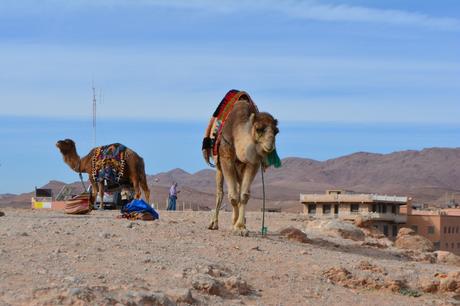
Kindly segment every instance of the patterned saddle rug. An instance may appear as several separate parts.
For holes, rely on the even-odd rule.
[[[259,111],[256,105],[247,92],[231,89],[224,97],[213,114],[206,130],[203,141],[202,148],[203,155],[206,161],[210,166],[214,167],[218,160],[218,151],[222,136],[222,131],[228,117],[235,105],[240,100],[248,100],[250,107],[250,111],[253,113],[258,113]],[[275,149],[266,159],[264,163],[266,167],[273,165],[278,168],[282,165]],[[212,156],[214,164],[209,161]]]
[[[127,148],[123,145],[118,143],[97,147],[94,156],[93,154],[92,165],[93,172],[92,175],[93,179],[97,182],[118,183],[124,174],[126,161],[125,162]]]
[[[246,92],[233,89],[232,88],[224,97],[213,114],[208,125],[207,129],[206,129],[202,147],[203,155],[210,166],[215,167],[209,161],[212,156],[215,164],[218,159],[218,150],[222,136],[222,131],[227,119],[235,104],[241,99],[248,100],[253,112],[257,114],[258,110],[257,107],[250,97]]]

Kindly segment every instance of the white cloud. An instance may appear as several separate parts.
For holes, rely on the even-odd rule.
[[[140,0],[136,1],[128,0],[79,0],[71,1],[49,0],[40,1],[38,6],[35,1],[15,1],[7,0],[0,3],[0,11],[8,12],[15,11],[22,14],[40,12],[47,9],[71,10],[76,9],[87,9],[97,7],[115,8],[120,7],[164,7],[174,9],[192,9],[217,13],[231,13],[243,11],[250,12],[271,12],[280,13],[293,18],[322,21],[339,22],[350,22],[373,23],[395,25],[404,25],[442,30],[460,31],[460,19],[445,17],[435,17],[424,13],[394,9],[381,9],[343,4],[335,5],[312,0],[242,0],[238,1],[224,0]]]

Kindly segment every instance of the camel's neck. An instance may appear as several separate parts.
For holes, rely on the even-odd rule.
[[[88,153],[90,154],[88,154],[82,158],[81,159],[76,150],[73,151],[63,156],[64,158],[65,163],[73,170],[78,173],[91,173],[93,150]]]
[[[80,172],[90,173],[91,172],[92,158],[92,150],[91,152],[82,158],[81,157],[80,164]]]
[[[64,155],[64,159],[65,163],[69,165],[70,168],[76,172],[81,172],[81,160],[77,152],[75,151],[74,151]]]
[[[252,126],[247,122],[241,122],[235,130],[236,134],[234,134],[234,142],[236,154],[238,159],[243,162],[248,162],[254,164],[258,163],[263,158],[259,154],[258,150],[257,145],[254,140],[251,132]]]

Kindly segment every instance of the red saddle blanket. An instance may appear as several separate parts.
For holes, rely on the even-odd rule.
[[[225,125],[226,121],[234,106],[239,100],[248,100],[254,113],[258,113],[258,109],[247,92],[231,89],[224,97],[213,114],[205,132],[202,148],[204,159],[212,166],[213,166],[209,161],[211,156],[216,164],[218,156],[218,150],[222,136],[222,131]]]

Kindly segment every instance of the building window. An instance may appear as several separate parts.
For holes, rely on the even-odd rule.
[[[329,204],[323,204],[323,214],[330,214],[331,212],[331,205]]]
[[[393,237],[396,237],[397,236],[398,228],[397,230],[397,225],[393,225],[392,227],[392,231]]]
[[[434,226],[428,226],[428,234],[432,234],[431,235],[435,234],[435,230]]]
[[[418,234],[418,226],[416,225],[411,225],[411,229],[417,234]]]
[[[382,207],[382,213],[387,213],[387,205],[383,204]]]
[[[445,243],[445,248],[448,249],[449,248],[449,244],[447,243]]]
[[[308,204],[308,214],[315,215],[316,213],[316,204]]]
[[[392,205],[392,214],[396,214],[397,213],[396,206],[397,205]]]
[[[453,250],[455,246],[454,243],[451,243],[451,247]]]
[[[377,205],[376,204],[372,204],[372,212],[377,212]]]
[[[334,207],[334,214],[337,215],[339,214],[339,205],[335,204]]]
[[[386,236],[388,236],[388,225],[384,224],[386,225],[383,225],[383,234]]]
[[[434,242],[434,246],[435,250],[439,250],[440,248],[440,242],[438,241],[439,242]]]
[[[350,209],[351,212],[354,213],[358,213],[359,211],[359,209],[360,205],[358,204],[351,204]]]

